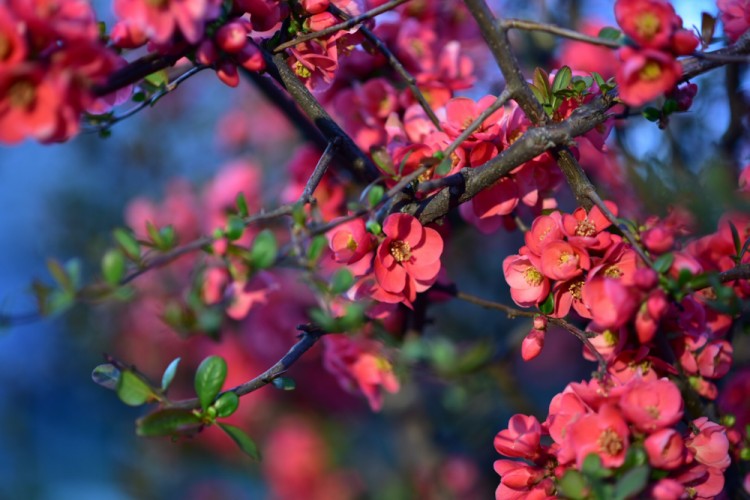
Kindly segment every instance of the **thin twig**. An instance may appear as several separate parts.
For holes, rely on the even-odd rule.
[[[276,46],[273,50],[274,53],[279,53],[298,44],[311,40],[324,37],[342,30],[347,30],[367,20],[394,9],[410,0],[392,0],[357,16],[350,17],[343,22],[333,25],[321,30],[301,35],[293,39]],[[332,10],[334,14],[339,15],[334,11]]]
[[[101,97],[132,84],[136,83],[152,73],[172,66],[187,53],[187,48],[184,51],[177,54],[165,55],[157,53],[150,53],[130,63],[111,74],[106,82],[100,85],[95,85],[92,89],[92,93],[96,96]]]
[[[375,35],[368,27],[362,26],[360,30],[367,40],[374,45],[376,49],[382,53],[390,65],[402,79],[416,100],[425,112],[429,119],[438,130],[442,130],[437,116],[416,84],[417,80],[403,65],[393,53],[380,38]],[[328,7],[334,13],[342,18],[348,15],[333,4]]]
[[[263,373],[252,379],[231,389],[224,391],[219,395],[229,392],[233,392],[239,396],[243,396],[264,387],[283,374],[311,348],[315,345],[326,332],[317,327],[310,325],[300,325],[296,328],[302,332],[299,339],[281,359]],[[164,407],[174,409],[195,409],[200,408],[200,401],[196,398],[174,402],[168,402]]]
[[[303,203],[307,203],[312,201],[313,194],[329,167],[335,156],[341,142],[341,138],[336,137],[328,144],[306,184],[302,194],[299,199],[299,202]]]
[[[557,318],[549,316],[536,312],[523,310],[508,306],[504,304],[487,300],[461,291],[456,291],[454,296],[459,299],[489,309],[499,310],[507,314],[508,318],[513,319],[517,317],[524,317],[533,318],[537,316],[544,316],[548,322],[564,329],[578,338],[597,360],[599,367],[599,371],[602,373],[606,372],[607,362],[590,341],[587,334],[572,324],[561,318]]]
[[[518,19],[503,19],[500,22],[502,29],[516,29],[528,31],[539,31],[582,42],[614,49],[618,49],[623,45],[617,41],[586,35],[579,32],[554,25]]]
[[[201,71],[208,68],[208,66],[199,65],[192,67],[167,84],[163,89],[153,94],[150,98],[143,101],[137,105],[119,115],[110,118],[93,126],[87,127],[84,132],[92,133],[110,129],[115,124],[132,116],[146,108],[152,106],[163,97],[178,88],[180,84]]]

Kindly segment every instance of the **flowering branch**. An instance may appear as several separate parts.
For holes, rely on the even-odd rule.
[[[279,53],[298,44],[333,34],[339,31],[347,30],[367,20],[394,9],[410,0],[390,0],[390,1],[368,11],[360,15],[354,17],[350,17],[344,21],[321,30],[304,34],[286,42],[280,44],[273,49],[273,53]],[[340,17],[341,10],[337,9],[330,9],[333,13]],[[329,8],[334,6],[330,4]]]

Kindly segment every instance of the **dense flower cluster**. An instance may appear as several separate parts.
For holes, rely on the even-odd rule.
[[[627,463],[629,457],[640,456],[637,465],[647,464],[652,474],[659,477],[644,493],[645,497],[661,500],[675,500],[681,498],[713,498],[721,492],[724,485],[724,472],[730,464],[729,441],[724,427],[704,417],[694,419],[684,426],[679,424],[684,415],[684,404],[679,388],[669,379],[653,370],[629,369],[628,378],[616,377],[570,384],[552,399],[546,420],[541,423],[533,416],[516,415],[511,418],[507,428],[498,433],[494,441],[495,449],[504,457],[525,459],[525,461],[503,459],[495,461],[495,469],[502,478],[496,493],[496,499],[551,498],[557,491],[559,482],[570,469],[582,469],[588,457],[597,456],[603,468],[629,470],[636,464]],[[548,436],[551,444],[544,444],[542,440]]]
[[[17,143],[29,137],[44,143],[65,141],[79,132],[81,115],[86,111],[99,112],[107,107],[106,103],[97,100],[91,91],[93,86],[102,83],[122,63],[119,57],[99,43],[99,30],[93,9],[87,0],[14,0],[0,4],[0,142]]]
[[[636,47],[624,46],[619,53],[622,62],[616,76],[619,87],[619,95],[624,102],[630,105],[639,106],[669,91],[677,84],[682,72],[682,66],[675,58],[679,56],[691,54],[698,46],[699,41],[695,34],[683,28],[683,21],[676,13],[671,3],[666,0],[618,0],[615,4],[615,16],[625,35],[632,39]]]

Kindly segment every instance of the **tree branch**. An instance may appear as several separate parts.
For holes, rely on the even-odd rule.
[[[619,42],[583,34],[579,32],[554,25],[518,19],[502,19],[500,23],[501,28],[505,30],[514,29],[529,31],[539,31],[582,42],[614,49],[618,49],[623,45]]]
[[[311,348],[315,345],[326,332],[315,326],[311,325],[300,325],[296,328],[302,332],[299,341],[291,347],[289,351],[276,363],[260,375],[242,384],[221,393],[217,397],[227,392],[233,392],[239,396],[243,396],[264,387],[283,374]],[[196,398],[174,402],[168,402],[164,408],[177,409],[195,409],[200,408],[200,401]]]

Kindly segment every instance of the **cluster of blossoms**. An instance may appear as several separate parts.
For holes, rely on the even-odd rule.
[[[570,384],[552,399],[546,420],[541,424],[535,417],[518,414],[512,417],[507,428],[498,433],[494,441],[496,450],[503,456],[524,461],[502,459],[495,462],[495,469],[501,476],[501,482],[496,492],[496,499],[549,498],[559,492],[559,482],[571,469],[582,470],[588,457],[595,455],[603,468],[626,471],[636,466],[647,466],[650,475],[656,478],[643,493],[644,497],[662,500],[676,500],[682,498],[713,498],[723,490],[724,472],[730,464],[729,441],[724,427],[702,416],[684,425],[679,424],[684,416],[684,404],[679,388],[655,368],[644,370],[639,367],[620,372],[616,377]]]
[[[683,28],[683,21],[676,13],[673,6],[666,0],[618,0],[615,5],[615,16],[624,33],[635,43],[636,47],[624,46],[619,52],[621,63],[616,76],[621,100],[630,105],[639,106],[673,89],[682,75],[682,67],[675,57],[691,54],[697,47],[700,42],[695,34]]]
[[[99,28],[93,10],[87,0],[15,0],[0,3],[0,142],[17,143],[29,137],[44,143],[65,141],[77,133],[81,116],[84,112],[101,113],[123,95],[111,96],[107,99],[97,99],[92,92],[92,87],[105,81],[110,74],[124,62],[113,52],[105,48],[99,41]]]

